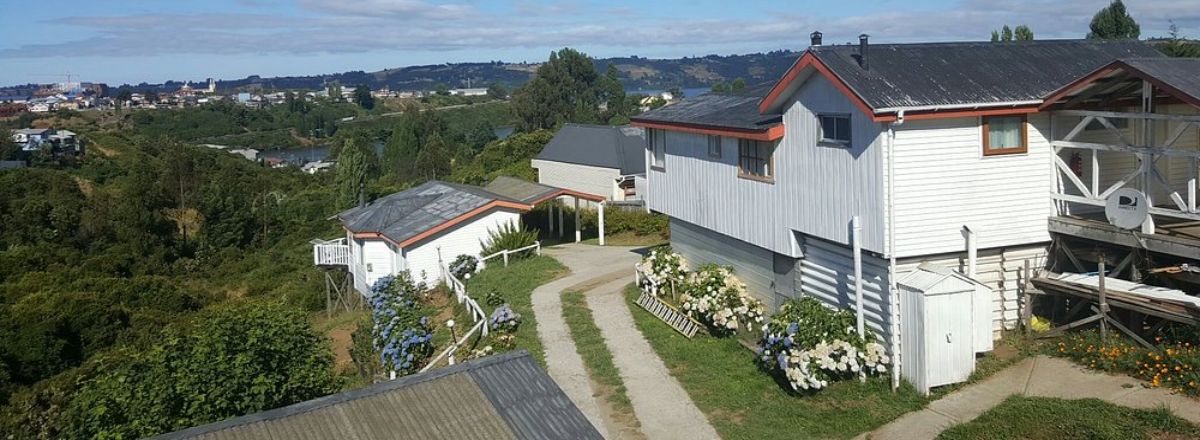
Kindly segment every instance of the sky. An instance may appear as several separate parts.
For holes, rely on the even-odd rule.
[[[1002,25],[1030,25],[1038,39],[1085,37],[1091,16],[1109,0],[865,0],[821,1],[741,0],[609,0],[605,1],[469,0],[0,0],[0,15],[6,18],[0,29],[0,85],[63,82],[69,72],[74,81],[104,82],[113,85],[172,80],[235,79],[250,76],[308,75],[453,62],[543,62],[552,50],[570,46],[596,57],[636,55],[655,59],[805,48],[812,30],[823,31],[826,45],[856,41],[859,33],[870,33],[872,42],[896,42],[983,40]],[[1165,35],[1172,19],[1185,37],[1200,37],[1200,0],[1128,0],[1127,8],[1142,27],[1142,38]]]

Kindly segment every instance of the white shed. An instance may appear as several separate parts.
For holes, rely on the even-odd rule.
[[[921,265],[914,271],[902,276],[898,282],[901,304],[900,324],[901,350],[901,373],[921,392],[926,395],[933,387],[965,381],[975,369],[975,353],[990,351],[992,347],[992,326],[991,312],[992,290],[983,284],[955,271],[934,265]]]

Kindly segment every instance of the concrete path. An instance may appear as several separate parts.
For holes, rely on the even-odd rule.
[[[591,386],[589,377],[562,315],[561,295],[564,291],[597,279],[606,281],[618,277],[631,279],[633,265],[641,258],[629,247],[601,247],[586,245],[570,244],[544,248],[543,253],[553,257],[571,270],[572,274],[535,288],[531,297],[532,307],[537,325],[538,335],[544,346],[548,373],[604,436],[611,439],[609,432],[616,432],[615,428],[611,429]]]
[[[969,422],[1014,394],[1069,399],[1095,398],[1126,407],[1149,409],[1165,406],[1178,416],[1191,422],[1200,424],[1200,402],[1162,389],[1145,388],[1141,381],[1122,375],[1113,375],[1092,371],[1066,360],[1044,356],[1039,356],[1025,360],[978,383],[970,385],[933,402],[925,409],[910,413],[870,433],[859,436],[860,439],[900,439],[911,440],[934,439],[942,431],[954,425]]]
[[[719,439],[718,435],[705,416],[694,404],[687,393],[671,375],[659,357],[634,324],[633,318],[623,294],[624,287],[630,283],[630,279],[620,279],[599,286],[584,293],[596,324],[613,355],[614,360],[633,406],[634,411],[641,424],[641,431],[650,439]]]

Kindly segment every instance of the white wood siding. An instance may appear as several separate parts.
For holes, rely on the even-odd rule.
[[[895,177],[894,192],[896,256],[903,257],[954,252],[964,250],[963,225],[969,225],[977,234],[979,248],[987,248],[1048,242],[1047,219],[1054,211],[1049,197],[1052,179],[1052,150],[1048,143],[1049,117],[1035,114],[1029,117],[1029,153],[986,157],[982,156],[982,136],[979,117],[909,121],[897,128],[895,136]]]
[[[783,120],[787,133],[774,150],[774,184],[738,178],[738,140],[723,136],[721,157],[709,156],[707,135],[665,131],[665,169],[648,168],[650,209],[782,254],[797,257],[801,256],[794,231],[841,243],[848,243],[849,223],[854,215],[860,216],[864,229],[863,249],[882,252],[884,244],[882,158],[879,147],[880,127],[859,111],[823,77],[815,77],[800,88],[789,104]],[[851,114],[852,143],[848,148],[818,145],[818,113]]]
[[[390,246],[387,242],[381,239],[362,239],[362,263],[365,271],[364,276],[364,280],[368,289],[380,278],[384,276],[394,274],[397,257],[394,247]]]
[[[855,301],[853,251],[849,247],[818,239],[806,237],[804,241],[804,256],[800,261],[799,278],[796,283],[802,296],[811,296],[832,307],[854,311],[856,306]],[[865,326],[882,339],[890,342],[884,344],[890,351],[892,306],[889,293],[888,261],[875,255],[864,252],[862,260],[864,311]]]
[[[976,274],[975,279],[993,289],[992,320],[993,338],[998,340],[1003,330],[1016,328],[1019,318],[1019,299],[1022,293],[1020,284],[1025,261],[1029,261],[1031,269],[1041,268],[1045,261],[1046,249],[1042,244],[1007,248],[981,249],[977,252]],[[967,257],[965,252],[917,257],[897,261],[897,276],[901,278],[905,274],[914,270],[922,263],[928,263],[951,269],[963,273],[967,273]]]
[[[712,263],[733,268],[735,276],[745,284],[750,294],[769,306],[775,303],[774,286],[773,255],[771,251],[712,231],[707,229],[672,218],[670,221],[672,249],[680,254],[687,260],[690,270],[695,270],[701,265]]]
[[[520,214],[510,210],[494,210],[486,214],[476,217],[439,234],[403,249],[403,256],[408,268],[415,279],[429,283],[437,283],[441,274],[439,263],[439,255],[447,264],[459,255],[466,254],[479,257],[482,249],[481,241],[486,242],[490,232],[496,230],[505,224],[515,224],[519,222]]]
[[[621,175],[617,169],[533,159],[531,163],[532,167],[538,169],[538,181],[544,184],[605,197],[610,200],[616,200],[616,185],[615,180]]]

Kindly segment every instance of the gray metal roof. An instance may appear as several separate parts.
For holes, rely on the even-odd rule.
[[[757,105],[771,88],[772,83],[765,83],[737,92],[719,93],[713,92],[682,100],[647,112],[632,118],[634,121],[690,124],[699,126],[745,130],[764,130],[781,123],[782,118],[780,114],[761,114]]]
[[[1192,98],[1193,102],[1200,101],[1200,59],[1194,58],[1127,58],[1119,60],[1125,64]]]
[[[905,44],[870,44],[867,51],[868,69],[860,67],[858,45],[815,46],[809,50],[850,88],[875,110],[887,108],[1036,101],[1074,80],[1119,58],[1136,57],[1165,57],[1147,43],[1133,41],[1057,40],[1014,42],[972,42]]]
[[[644,130],[637,127],[582,124],[565,124],[535,158],[541,160],[576,164],[607,168],[618,169],[622,175],[645,173],[644,157],[645,145]]]
[[[191,439],[234,440],[285,439],[306,440],[331,439],[603,439],[597,430],[526,351],[520,350],[467,362],[293,405],[159,436],[159,440]]]
[[[343,226],[355,233],[379,233],[396,243],[400,243],[495,201],[519,202],[518,201],[477,187],[438,181],[429,181],[419,186],[380,198],[365,206],[353,208],[337,215]]]

